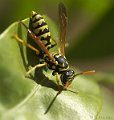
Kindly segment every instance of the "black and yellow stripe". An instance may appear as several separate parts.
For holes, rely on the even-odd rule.
[[[32,11],[31,18],[33,30],[34,34],[40,38],[40,39],[49,51],[50,47],[51,49],[52,43],[51,44],[52,40],[50,33],[49,28],[43,17],[39,14],[35,13],[37,12]]]

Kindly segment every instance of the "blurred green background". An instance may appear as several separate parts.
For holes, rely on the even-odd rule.
[[[12,23],[19,20],[29,17],[31,11],[34,10],[41,14],[45,14],[47,15],[54,20],[57,24],[58,26],[58,3],[63,2],[65,5],[67,9],[69,22],[68,25],[68,32],[67,37],[70,44],[68,48],[66,50],[66,54],[67,58],[72,66],[76,66],[78,69],[82,70],[95,69],[97,72],[95,76],[95,79],[100,83],[104,83],[102,84],[101,85],[101,91],[103,99],[104,99],[105,106],[103,106],[104,110],[100,113],[104,115],[106,115],[102,113],[107,110],[110,112],[114,111],[114,109],[112,109],[112,106],[114,106],[114,100],[113,102],[114,96],[114,0],[56,0],[58,1],[50,0],[28,0],[30,1],[24,0],[0,0],[0,33],[1,33]],[[109,99],[105,99],[106,98],[110,98]],[[104,86],[105,83],[105,88]]]
[[[66,51],[67,57],[71,62],[72,60],[72,65],[76,65],[78,68],[86,70],[86,69],[90,69],[94,68],[98,71],[108,71],[113,69],[114,64],[113,59],[114,61],[114,33],[113,35],[114,27],[114,4],[113,0],[62,0],[55,1],[51,0],[42,1],[44,0],[28,0],[30,1],[24,0],[0,0],[0,34],[4,30],[12,23],[15,21],[23,19],[29,17],[31,11],[34,10],[41,14],[45,14],[52,18],[58,25],[58,3],[62,1],[65,5],[67,9],[69,21],[68,29],[68,33],[67,37],[70,44],[69,49],[68,47]]]

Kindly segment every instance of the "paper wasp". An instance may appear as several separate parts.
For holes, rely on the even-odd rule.
[[[18,35],[14,34],[14,38],[37,53],[37,54],[44,62],[35,66],[27,72],[29,74],[34,70],[41,67],[46,66],[51,70],[52,70],[52,75],[55,76],[56,76],[57,85],[59,86],[60,79],[63,86],[63,90],[64,88],[66,90],[70,84],[71,84],[73,80],[77,75],[86,74],[91,74],[95,72],[94,70],[90,71],[83,72],[79,73],[75,73],[75,71],[69,69],[69,65],[65,56],[65,46],[66,40],[67,28],[68,20],[65,6],[61,3],[60,3],[58,7],[59,13],[60,31],[60,46],[57,53],[52,53],[51,54],[50,49],[57,45],[56,41],[54,41],[49,30],[49,28],[43,17],[39,14],[33,11],[32,11],[30,20],[31,18],[32,26],[33,30],[30,30],[21,20],[20,22],[27,30],[29,35],[33,40],[39,47],[39,49],[34,48],[33,46],[28,43],[24,42],[23,40],[18,37]]]

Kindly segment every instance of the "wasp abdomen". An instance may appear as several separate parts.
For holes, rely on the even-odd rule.
[[[52,48],[51,47],[51,37],[50,33],[49,28],[43,17],[39,14],[35,13],[37,12],[32,11],[31,19],[32,23],[33,30],[34,34],[40,38],[40,39],[44,44],[47,48],[48,49]]]

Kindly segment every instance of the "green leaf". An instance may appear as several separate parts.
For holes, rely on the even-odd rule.
[[[30,66],[34,66],[34,65],[38,64],[38,59],[36,54],[32,51],[20,43],[19,43],[13,38],[12,37],[14,33],[16,33],[24,40],[30,42],[27,36],[27,32],[24,27],[19,25],[17,21],[16,23],[12,24],[5,32],[1,34],[0,39],[0,95],[0,119],[3,120],[59,120],[71,120],[69,119],[78,120],[91,120],[97,117],[98,113],[100,112],[101,106],[101,97],[98,84],[96,83],[95,83],[94,79],[87,78],[86,76],[80,76],[76,78],[72,84],[71,90],[78,92],[78,94],[70,92],[71,91],[63,91],[58,95],[57,96],[58,91],[57,86],[55,81],[55,77],[53,77],[50,70],[43,70],[40,68],[34,72],[32,76],[29,78],[25,77],[25,75]],[[54,27],[53,32],[57,33],[56,27],[54,23],[49,19],[47,19],[47,21],[49,20],[49,23],[50,29],[52,25]],[[28,19],[24,21],[28,26]],[[30,44],[34,44],[33,40],[32,43]]]
[[[114,101],[113,103],[114,97],[114,80],[113,69],[111,74],[111,70],[110,72],[101,72],[101,73],[99,72],[96,76],[95,74],[94,78],[100,85],[101,92],[102,102],[103,102],[102,104],[102,108],[98,116],[97,115],[97,120],[112,119],[114,119],[114,115],[113,113],[114,109],[113,105],[114,107]]]
[[[112,119],[113,120],[114,118],[114,112],[113,114],[114,110],[114,106],[113,108],[114,105],[114,86],[113,88],[112,86],[113,89],[111,89],[111,87],[107,87],[106,88],[106,84],[105,86],[101,85],[101,91],[102,95],[103,103],[102,109],[100,113],[97,117],[97,120],[110,119],[111,120]]]

